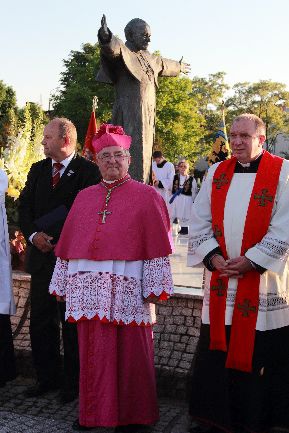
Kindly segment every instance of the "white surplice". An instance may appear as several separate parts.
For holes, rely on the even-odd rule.
[[[156,185],[155,188],[159,194],[163,197],[167,205],[169,211],[170,213],[169,202],[169,198],[170,200],[173,184],[173,182],[175,174],[175,169],[174,165],[170,162],[166,162],[163,167],[158,167],[155,161],[153,161],[152,166],[152,170],[154,174],[156,179],[162,183],[163,187],[164,188],[160,188]]]
[[[259,297],[259,306],[256,329],[262,331],[279,328],[289,325],[289,269],[288,265],[289,245],[289,162],[284,160],[281,170],[270,223],[268,231],[261,241],[245,253],[246,257],[261,266],[268,270],[260,276]],[[238,257],[240,253],[246,216],[253,185],[256,177],[256,173],[234,173],[226,200],[224,212],[224,232],[229,259]],[[207,254],[219,245],[212,232],[211,198],[212,182],[215,170],[220,163],[216,163],[210,168],[193,206],[193,215],[190,224],[188,258],[188,266],[200,265]],[[237,279],[229,278],[225,320],[226,325],[231,325],[237,284]],[[209,305],[211,272],[206,270],[202,319],[204,324],[209,324]]]
[[[150,295],[159,296],[164,292],[169,296],[173,294],[174,289],[171,272],[169,257],[162,257],[149,260],[139,261],[127,261],[113,260],[97,261],[81,259],[68,261],[57,258],[56,264],[49,288],[51,294],[62,296],[66,296],[66,317],[77,321],[84,318],[90,320],[96,317],[101,320],[112,322],[121,322],[128,325],[132,323],[149,325],[155,323],[155,306],[145,301]]]
[[[5,193],[8,187],[8,179],[6,173],[2,170],[0,170],[0,314],[15,314],[16,309],[15,308],[12,285],[11,257],[10,252],[9,237],[8,233],[7,220],[5,205]]]

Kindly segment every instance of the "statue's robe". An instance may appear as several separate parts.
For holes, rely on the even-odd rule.
[[[132,136],[132,144],[131,149],[132,161],[130,173],[134,179],[147,182],[150,176],[152,149],[154,140],[155,128],[156,98],[156,89],[158,86],[158,76],[177,76],[180,72],[180,63],[177,61],[166,59],[158,55],[151,54],[147,51],[143,50],[136,52],[132,50],[128,42],[125,44],[120,40],[112,35],[111,41],[107,43],[103,43],[99,40],[101,51],[101,67],[96,77],[97,81],[113,84],[115,88],[115,101],[112,116],[112,123],[123,126],[126,133]]]

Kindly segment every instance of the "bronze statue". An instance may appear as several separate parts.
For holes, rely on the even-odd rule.
[[[156,103],[156,88],[158,84],[158,76],[178,76],[180,72],[187,73],[191,70],[188,64],[164,58],[158,55],[150,54],[147,50],[151,35],[150,28],[146,22],[138,18],[131,20],[124,29],[126,38],[126,44],[114,36],[107,26],[105,15],[103,15],[100,28],[98,34],[98,38],[101,49],[101,67],[97,75],[97,81],[113,84],[115,88],[115,101],[112,116],[112,123],[123,126],[127,135],[131,135],[133,140],[131,149],[132,161],[130,172],[133,178],[141,181],[148,182],[150,173],[152,150],[154,139]]]

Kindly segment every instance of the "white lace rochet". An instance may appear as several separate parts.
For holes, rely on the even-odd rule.
[[[169,260],[168,256],[140,262],[126,262],[114,261],[94,262],[86,260],[79,261],[75,260],[69,262],[58,258],[50,285],[49,293],[66,297],[66,319],[74,321],[96,319],[122,324],[128,324],[147,325],[155,322],[154,305],[145,300],[151,295],[160,296],[173,294],[173,284]],[[119,274],[121,268],[123,274]]]

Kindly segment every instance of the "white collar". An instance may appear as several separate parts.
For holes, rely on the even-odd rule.
[[[75,155],[75,150],[73,153],[63,160],[59,162],[61,162],[61,163],[64,167],[65,170]],[[53,165],[53,164],[57,162],[58,161],[56,161],[52,159],[52,167]]]
[[[241,163],[239,160],[238,162],[242,167],[247,168],[245,167],[250,167],[251,163],[255,161],[260,157],[263,152],[263,149],[253,160],[247,163]]]

